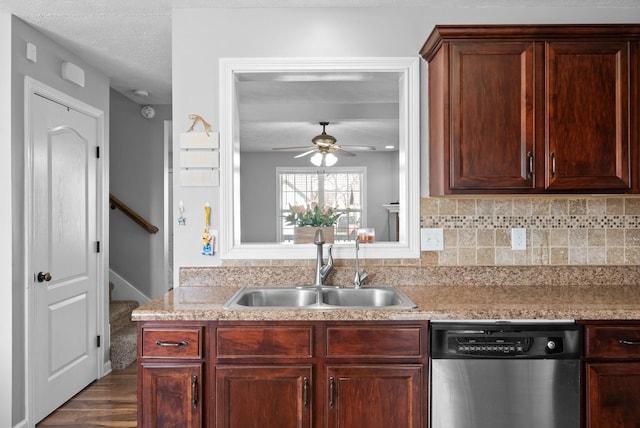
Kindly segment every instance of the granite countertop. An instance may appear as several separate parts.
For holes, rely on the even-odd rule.
[[[408,310],[380,309],[294,309],[290,310],[268,309],[226,310],[222,306],[241,286],[182,286],[136,309],[131,317],[135,321],[155,321],[266,320],[430,320],[457,319],[463,320],[478,319],[563,319],[606,320],[640,319],[640,286],[631,284],[611,285],[503,285],[434,285],[402,285],[396,286],[417,304],[417,308]]]

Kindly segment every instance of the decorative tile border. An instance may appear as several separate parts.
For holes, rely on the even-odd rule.
[[[553,215],[547,216],[465,216],[454,215],[450,216],[421,216],[421,228],[469,229],[491,229],[514,228],[541,229],[619,229],[638,228],[640,224],[640,216],[636,215],[626,216],[617,215],[587,216],[578,216],[574,215],[560,216]]]

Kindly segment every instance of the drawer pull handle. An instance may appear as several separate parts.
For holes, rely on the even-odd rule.
[[[335,380],[333,376],[331,376],[330,379],[330,392],[329,403],[329,407],[333,409],[335,404],[334,400],[335,390]]]
[[[198,380],[198,376],[194,375],[192,377],[191,387],[192,391],[192,404],[193,408],[197,408],[198,402],[198,386],[197,388]]]
[[[309,381],[307,377],[303,377],[303,405],[305,409],[309,407],[308,392],[309,394]]]
[[[182,340],[184,341],[176,342],[167,342],[160,340],[156,340],[156,345],[164,347],[172,347],[187,346],[189,342]]]
[[[631,340],[621,339],[620,341],[619,339],[619,344],[624,345],[640,345],[640,341],[636,340]]]

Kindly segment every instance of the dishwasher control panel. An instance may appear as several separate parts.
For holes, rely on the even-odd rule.
[[[433,323],[431,327],[431,358],[574,358],[579,355],[580,345],[580,331],[578,326],[574,324],[564,325],[555,325],[489,324],[482,324],[478,323],[470,324]]]
[[[479,353],[490,354],[510,355],[523,354],[529,351],[533,342],[533,338],[529,337],[513,337],[515,338],[501,337],[490,338],[469,336],[463,333],[460,337],[456,337],[452,334],[449,338],[449,349],[460,354],[475,354]]]

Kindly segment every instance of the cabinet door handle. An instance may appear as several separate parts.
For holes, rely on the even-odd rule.
[[[330,377],[329,386],[330,390],[329,393],[330,397],[329,398],[329,407],[333,409],[335,404],[334,400],[335,390],[335,380],[333,376]]]
[[[533,179],[534,167],[534,158],[533,154],[530,150],[527,154],[528,166],[527,178],[531,179],[532,177]]]
[[[164,347],[172,347],[187,346],[189,342],[182,340],[184,341],[176,342],[166,342],[158,339],[156,342],[156,345]]]
[[[309,381],[307,377],[303,377],[303,405],[305,409],[309,407],[308,392],[309,394]]]
[[[197,375],[193,375],[191,381],[191,382],[192,404],[193,408],[197,408],[198,404],[198,377]]]
[[[620,341],[619,339],[619,344],[624,345],[640,345],[640,341],[636,340],[631,340],[621,339]]]
[[[555,178],[556,172],[556,157],[555,152],[553,152],[550,154],[552,166],[551,171],[551,178]]]

